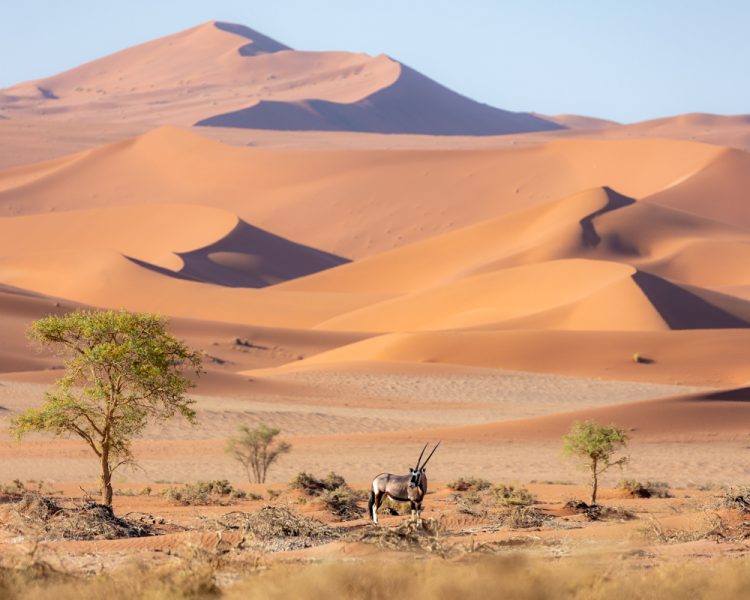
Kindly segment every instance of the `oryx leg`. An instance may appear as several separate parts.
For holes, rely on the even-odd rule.
[[[418,510],[418,504],[412,501],[410,501],[411,515],[411,521],[414,522],[417,520]]]
[[[377,490],[373,490],[373,499],[370,506],[372,511],[371,516],[373,523],[377,525],[378,523],[378,517],[377,512],[381,505],[386,494]]]

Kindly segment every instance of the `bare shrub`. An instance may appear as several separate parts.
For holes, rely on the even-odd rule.
[[[439,522],[433,519],[424,519],[420,522],[412,521],[405,521],[394,527],[369,527],[351,534],[351,539],[367,543],[375,544],[383,548],[394,550],[422,551],[448,558],[456,549],[451,545],[446,543],[441,537],[441,530]]]
[[[147,536],[153,533],[147,522],[116,517],[109,506],[88,501],[72,506],[63,506],[54,499],[32,492],[27,492],[14,506],[6,526],[10,530],[19,534],[34,537],[41,540],[89,540],[112,539]]]
[[[339,533],[334,529],[317,520],[302,516],[283,506],[266,506],[254,513],[234,512],[224,515],[217,520],[217,524],[224,529],[238,531],[256,541],[264,543],[263,550],[282,551],[327,543],[339,537]]]

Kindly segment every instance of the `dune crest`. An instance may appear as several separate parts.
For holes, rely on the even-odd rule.
[[[0,91],[0,106],[14,118],[37,117],[99,121],[141,121],[153,124],[198,125],[287,130],[354,131],[456,135],[487,135],[563,129],[564,125],[527,113],[515,113],[490,107],[461,96],[385,55],[374,56],[342,52],[299,52],[243,25],[213,21],[118,52],[49,78],[22,83]]]

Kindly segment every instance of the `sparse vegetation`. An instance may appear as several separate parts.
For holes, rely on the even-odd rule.
[[[228,439],[227,452],[242,465],[246,472],[249,481],[257,483],[265,483],[269,468],[283,455],[291,451],[291,445],[286,442],[279,441],[275,439],[280,433],[280,429],[267,426],[266,424],[262,423],[252,429],[246,425],[239,425],[240,433],[238,437]]]
[[[120,466],[134,462],[130,442],[140,434],[148,423],[163,421],[179,414],[192,423],[194,419],[193,402],[184,395],[193,384],[181,371],[184,366],[199,374],[201,362],[200,355],[166,332],[166,320],[160,316],[127,312],[81,310],[62,316],[50,316],[34,322],[28,332],[30,338],[66,357],[66,373],[46,395],[42,408],[28,410],[14,419],[12,429],[18,438],[32,431],[48,432],[58,436],[73,435],[83,439],[99,460],[102,504],[112,507],[112,474]]]
[[[395,527],[375,527],[362,530],[353,534],[353,539],[364,542],[374,544],[386,549],[397,550],[423,551],[446,558],[453,552],[453,546],[445,542],[441,536],[440,523],[432,519],[423,519],[421,523],[413,521],[403,521]]]
[[[264,541],[290,537],[321,541],[334,539],[338,536],[338,532],[332,528],[316,520],[304,517],[283,506],[265,506],[255,513],[234,512],[226,514],[218,519],[218,523],[225,529],[233,529],[252,536],[256,539]]]
[[[56,499],[34,492],[26,492],[13,506],[5,525],[8,530],[20,535],[39,540],[79,540],[112,539],[150,535],[152,529],[144,520],[139,521],[116,517],[108,506],[88,501],[72,505],[64,505]]]
[[[325,479],[320,479],[306,472],[300,472],[290,483],[291,488],[299,490],[308,496],[315,497],[322,495],[325,491],[332,491],[336,489],[347,485],[345,479],[334,472],[330,472]]]
[[[619,482],[617,487],[626,491],[633,497],[638,498],[670,498],[670,493],[669,483],[664,482],[657,482],[647,481],[644,483],[631,479],[624,479]]]
[[[534,503],[534,497],[525,487],[515,487],[512,485],[501,484],[493,488],[493,492],[496,499],[497,503],[503,506],[529,506]]]
[[[223,505],[230,504],[237,500],[245,498],[246,494],[241,490],[236,489],[226,480],[213,480],[209,481],[198,481],[194,483],[188,483],[178,487],[171,487],[166,489],[163,494],[165,498],[178,504],[195,506],[216,505]]]
[[[460,478],[447,484],[448,488],[458,492],[471,491],[483,491],[488,489],[493,485],[485,479],[473,477],[467,478],[460,477]]]
[[[0,497],[3,497],[7,499],[17,499],[23,496],[28,491],[23,482],[16,478],[11,484],[0,484]]]
[[[502,524],[512,529],[529,528],[535,528],[543,526],[546,521],[552,518],[552,517],[530,506],[516,505],[502,515]]]
[[[651,518],[641,530],[646,538],[659,543],[670,544],[683,543],[704,540],[708,540],[716,542],[729,541],[743,541],[750,537],[750,528],[744,523],[731,525],[718,513],[706,510],[697,527],[684,529],[678,528],[668,528],[655,518]]]
[[[623,429],[613,425],[607,426],[591,421],[574,423],[569,433],[564,436],[564,454],[581,460],[581,466],[591,473],[591,505],[596,505],[599,479],[600,475],[614,466],[623,466],[628,460],[627,455],[613,460],[614,453],[627,446],[628,437]]]
[[[596,504],[588,504],[579,500],[570,500],[563,505],[568,510],[585,515],[587,519],[592,521],[613,519],[620,520],[629,520],[635,517],[633,513],[621,507],[615,506],[604,506]]]
[[[357,504],[364,499],[362,494],[358,493],[345,484],[332,490],[325,492],[320,496],[327,509],[341,520],[346,521],[357,519],[361,517],[365,514],[365,509]]]
[[[305,496],[319,498],[330,512],[344,521],[360,518],[366,511],[357,504],[365,499],[365,495],[352,489],[347,483],[344,478],[334,472],[330,472],[325,479],[320,479],[306,472],[301,472],[290,482],[290,488],[302,491]]]

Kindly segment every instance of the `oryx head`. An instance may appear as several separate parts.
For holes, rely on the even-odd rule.
[[[426,470],[426,466],[432,456],[440,444],[440,440],[433,448],[430,454],[425,461],[421,464],[421,460],[429,443],[426,443],[419,457],[415,467],[410,469],[410,479],[408,484],[410,488],[421,486],[422,480]]]

